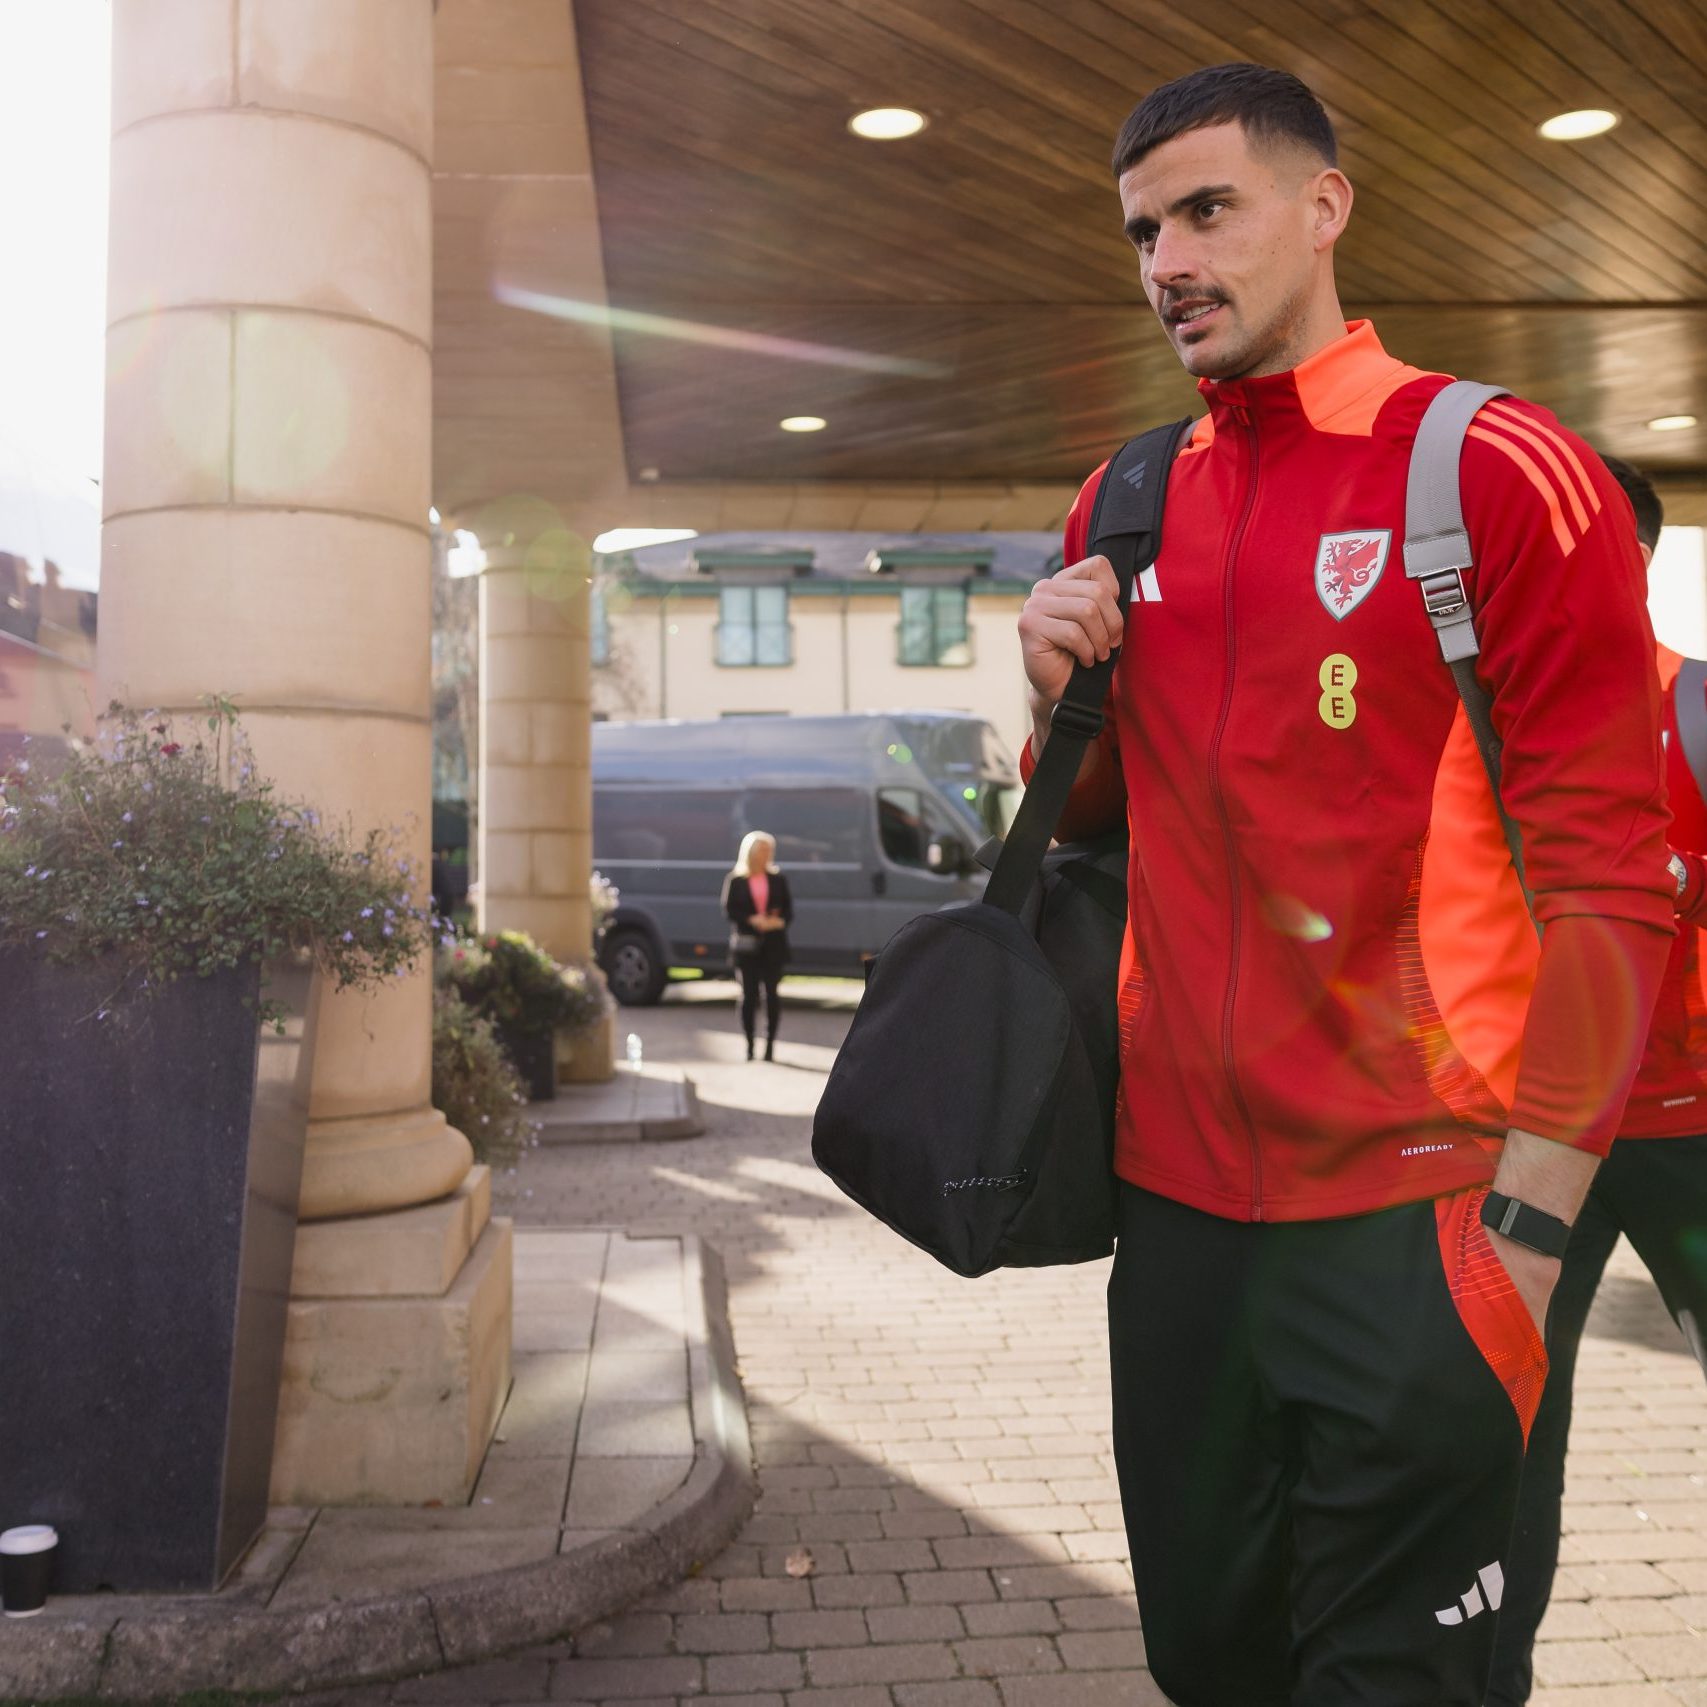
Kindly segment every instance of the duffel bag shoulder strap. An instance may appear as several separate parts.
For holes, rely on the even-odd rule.
[[[1428,405],[1414,439],[1407,480],[1405,560],[1406,576],[1417,583],[1444,660],[1451,670],[1488,779],[1512,861],[1533,917],[1533,903],[1525,880],[1520,833],[1504,806],[1501,791],[1501,743],[1492,721],[1490,696],[1474,671],[1479,644],[1464,577],[1475,561],[1463,513],[1460,480],[1461,449],[1470,423],[1486,403],[1509,392],[1503,387],[1458,379],[1444,387]]]
[[[1102,732],[1105,702],[1120,653],[1116,648],[1107,659],[1089,667],[1078,663],[1051,718],[1051,730],[1002,847],[983,899],[1017,916],[1037,876],[1076,779],[1086,746]],[[1121,614],[1127,613],[1135,579],[1152,568],[1160,546],[1164,501],[1170,471],[1181,440],[1193,422],[1188,418],[1153,429],[1129,441],[1107,466],[1094,501],[1088,535],[1088,554],[1107,556],[1117,576]]]

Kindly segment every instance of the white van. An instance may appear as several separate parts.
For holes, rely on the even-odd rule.
[[[600,938],[599,958],[618,1001],[635,1006],[657,1002],[672,967],[727,968],[728,926],[719,906],[720,888],[745,832],[760,828],[776,837],[778,862],[789,874],[796,913],[789,935],[791,972],[855,976],[901,925],[919,913],[980,894],[987,875],[972,859],[983,840],[1006,832],[1019,798],[1018,764],[987,722],[938,711],[827,716],[784,716],[594,724],[592,737],[593,863],[620,891],[620,906]]]

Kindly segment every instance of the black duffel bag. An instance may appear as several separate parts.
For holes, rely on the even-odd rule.
[[[1117,974],[1125,921],[1125,835],[1048,848],[1088,743],[1099,735],[1117,655],[1093,667],[1077,666],[1052,720],[1051,732],[982,899],[911,919],[880,953],[815,1115],[812,1148],[818,1166],[856,1202],[959,1274],[973,1277],[999,1267],[1084,1262],[1110,1253],[1114,1230],[1113,1123],[1119,1075]],[[1097,493],[1089,533],[1091,554],[1108,556],[1118,576],[1122,611],[1158,551],[1168,470],[1188,420],[1134,438],[1109,465]]]

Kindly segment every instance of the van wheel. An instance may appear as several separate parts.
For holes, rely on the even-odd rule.
[[[605,946],[602,962],[610,990],[620,1004],[626,1006],[651,1006],[658,1002],[667,982],[667,968],[661,961],[647,932],[631,928],[614,932]]]

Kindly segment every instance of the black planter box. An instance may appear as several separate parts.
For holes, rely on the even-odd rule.
[[[290,1010],[284,1037],[260,1029],[254,1004],[262,973],[254,966],[115,1001],[115,967],[58,967],[27,951],[0,951],[0,1478],[0,1526],[47,1522],[60,1532],[54,1591],[212,1591],[227,1577],[265,1522],[308,1103],[315,976],[306,967],[270,967],[266,994]]]
[[[530,1101],[545,1101],[555,1097],[557,1087],[554,1042],[552,1029],[525,1029],[500,1023],[493,1027],[503,1049],[521,1079]]]

